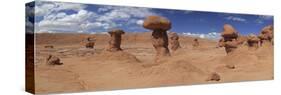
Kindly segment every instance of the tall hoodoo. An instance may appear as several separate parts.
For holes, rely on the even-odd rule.
[[[159,16],[149,16],[144,20],[143,27],[147,29],[152,30],[152,44],[154,47],[157,53],[156,56],[156,61],[161,57],[166,56],[170,56],[170,54],[168,46],[168,39],[167,30],[171,29],[171,22],[167,19],[163,17]]]
[[[120,48],[122,39],[122,34],[124,34],[126,33],[122,30],[118,29],[114,29],[114,30],[108,32],[110,35],[109,48],[108,46],[107,51],[113,52],[116,51],[122,51],[121,46]]]
[[[229,24],[225,24],[223,27],[223,31],[221,33],[222,38],[223,36],[223,40],[220,40],[224,42],[219,42],[219,44],[223,46],[224,48],[225,46],[225,50],[227,54],[231,53],[232,52],[237,48],[239,43],[238,42],[237,40],[238,36],[238,32]]]
[[[261,31],[259,36],[261,45],[263,45],[265,43],[272,43],[273,45],[274,31],[273,25],[267,25],[269,26],[265,26]]]

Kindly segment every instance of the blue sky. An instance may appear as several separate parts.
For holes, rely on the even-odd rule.
[[[148,16],[153,15],[157,15],[165,17],[169,19],[172,23],[172,29],[168,31],[177,32],[189,36],[194,36],[204,38],[218,38],[220,33],[222,29],[223,24],[230,24],[239,31],[239,33],[243,35],[247,35],[251,33],[258,34],[263,27],[267,25],[273,24],[273,16],[263,15],[236,14],[227,13],[206,12],[183,10],[172,10],[166,9],[144,8],[136,7],[114,6],[100,5],[88,4],[66,3],[58,2],[36,1],[35,7],[34,11],[29,11],[33,8],[27,8],[27,13],[32,12],[36,15],[34,23],[28,23],[32,18],[27,21],[27,25],[32,24],[35,28],[35,32],[39,33],[44,32],[55,33],[59,32],[68,33],[103,33],[107,31],[115,28],[119,28],[124,30],[127,32],[145,32],[150,31],[142,27],[143,19]]]

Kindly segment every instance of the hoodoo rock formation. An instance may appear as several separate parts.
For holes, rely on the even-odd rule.
[[[113,52],[116,51],[122,51],[121,46],[120,48],[122,39],[122,34],[124,34],[126,33],[122,30],[118,29],[114,29],[114,30],[107,32],[109,33],[111,38],[110,37],[109,46],[107,49],[107,51]]]
[[[181,48],[179,41],[179,37],[176,32],[171,32],[170,35],[169,39],[170,37],[170,41],[169,41],[171,46],[171,50],[174,51],[175,51],[180,48]]]
[[[230,25],[229,24],[225,24],[223,27],[223,32],[222,30],[221,35],[223,38],[224,39],[220,40],[219,45],[225,47],[225,50],[227,54],[228,54],[234,51],[238,46],[239,42],[237,40],[238,36],[238,32]]]
[[[167,19],[163,17],[159,16],[149,16],[144,20],[143,27],[147,29],[152,30],[152,43],[157,53],[156,56],[156,61],[160,58],[166,56],[170,56],[170,52],[168,46],[168,39],[167,30],[171,29],[171,22]]]
[[[249,49],[255,49],[253,50],[258,49],[259,45],[259,43],[260,39],[255,35],[251,34],[250,36],[249,34],[247,41]]]
[[[87,37],[87,42],[85,46],[87,47],[85,48],[94,48],[95,44],[95,40],[96,42],[95,38],[91,37]]]
[[[261,45],[263,45],[265,43],[272,43],[273,45],[273,39],[274,35],[273,31],[274,33],[273,25],[269,25],[265,27],[261,30],[261,31],[259,36]]]

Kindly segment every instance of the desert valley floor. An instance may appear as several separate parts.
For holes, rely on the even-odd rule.
[[[66,34],[54,33],[56,34],[41,33],[36,35],[36,40],[35,75],[36,93],[45,93],[50,92],[55,93],[66,92],[89,91],[105,90],[150,87],[168,86],[183,85],[232,82],[258,80],[269,80],[274,78],[273,73],[273,46],[266,46],[258,48],[258,50],[248,50],[248,46],[241,46],[230,55],[226,55],[224,48],[217,47],[217,41],[203,39],[199,39],[200,45],[198,48],[193,48],[192,45],[193,37],[180,36],[179,40],[182,48],[174,52],[171,52],[171,57],[169,57],[156,64],[154,60],[155,52],[150,40],[151,32],[146,32],[144,33],[128,33],[124,35],[123,34],[121,47],[124,52],[107,53],[103,51],[108,45],[109,36],[106,34],[94,34],[96,40],[95,49],[86,49],[81,41],[91,34]],[[63,65],[58,65],[54,66],[46,65],[46,58],[50,53],[60,58]],[[208,77],[214,72],[220,75],[220,81],[207,81]],[[48,45],[52,45],[55,48],[44,48]],[[228,68],[233,65],[235,65],[235,68]]]

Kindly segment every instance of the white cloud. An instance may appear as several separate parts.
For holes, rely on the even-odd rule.
[[[29,18],[34,16],[34,7],[26,6],[26,12],[25,23],[26,27],[25,28],[27,33],[33,33],[34,32],[33,28],[34,30],[34,25],[30,20]]]
[[[202,33],[198,33],[184,32],[186,33],[181,33],[185,36],[197,37],[201,38],[212,39],[219,39],[220,37],[220,33],[216,32],[212,32],[204,34]]]
[[[121,7],[109,6],[98,8],[96,12],[92,11],[85,10],[87,6],[82,4],[64,3],[57,3],[51,2],[53,3],[45,2],[41,2],[37,4],[36,5],[36,16],[40,16],[44,18],[40,21],[35,23],[36,28],[35,28],[37,32],[81,32],[88,32],[86,33],[99,31],[101,32],[106,31],[109,29],[121,27],[124,25],[128,26],[133,25],[133,26],[138,25],[138,26],[143,23],[142,18],[143,20],[146,16],[153,15],[158,15],[155,13],[147,8],[125,7]],[[65,11],[69,11],[70,10],[74,11],[74,13],[68,13]],[[135,29],[138,27],[133,27],[131,28],[127,28],[130,29]],[[139,29],[142,27],[138,28]]]
[[[81,10],[76,13],[70,15],[66,15],[68,14],[62,12],[55,14],[47,15],[43,20],[38,23],[38,26],[36,31],[42,32],[42,31],[46,32],[50,31],[65,32],[74,32],[79,31],[90,32],[88,31],[92,28],[97,28],[92,26],[94,25],[99,26],[92,22],[87,21],[94,18],[96,14],[95,13],[84,10]]]
[[[264,21],[273,19],[273,16],[261,15],[262,16],[258,16],[258,18],[254,21],[259,24],[263,24],[264,22]]]
[[[229,20],[242,22],[246,22],[246,19],[245,19],[241,17],[229,16],[225,18],[225,19]]]
[[[38,16],[42,16],[47,15],[53,12],[58,12],[62,10],[69,10],[78,11],[85,8],[86,6],[82,4],[68,3],[52,2],[37,1],[36,3],[35,10],[36,8],[35,13]]]
[[[25,21],[26,28],[25,28],[27,33],[33,33],[34,32],[33,28],[34,30],[34,24],[28,20]]]
[[[137,20],[136,24],[137,23],[139,25],[143,25],[143,22],[145,21],[141,20]]]
[[[108,11],[112,9],[112,6],[106,6],[98,8],[98,12],[104,12]]]
[[[106,7],[102,7],[98,9],[98,12],[105,12],[104,14],[97,18],[97,21],[103,22],[107,23],[111,25],[114,25],[121,26],[116,23],[117,21],[121,21],[128,22],[125,24],[138,24],[140,23],[138,19],[142,19],[148,16],[153,15],[159,15],[151,11],[151,9],[145,8],[128,7],[118,7],[108,6]]]

